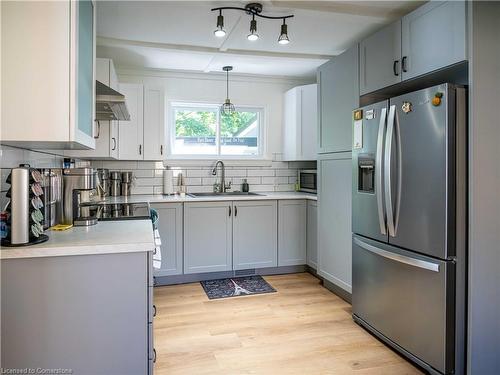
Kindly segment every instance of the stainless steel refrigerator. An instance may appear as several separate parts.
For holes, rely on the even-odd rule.
[[[467,177],[466,126],[466,89],[449,84],[443,84],[396,97],[353,111],[353,240],[352,244],[353,260],[352,303],[354,320],[391,346],[433,374],[464,373],[466,271],[466,187]]]

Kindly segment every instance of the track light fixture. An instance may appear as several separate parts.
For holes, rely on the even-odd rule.
[[[220,37],[224,37],[226,34],[226,32],[224,28],[224,22],[222,12],[222,10],[220,10],[219,14],[217,17],[217,27],[215,31],[214,32],[215,36]]]
[[[281,26],[281,31],[277,42],[282,45],[287,45],[290,41],[287,31],[286,19],[294,17],[294,15],[278,16],[279,17],[265,15],[261,14],[263,8],[261,3],[248,3],[245,8],[235,7],[220,7],[211,9],[211,11],[219,11],[219,15],[217,17],[217,28],[213,33],[218,37],[222,37],[226,35],[226,32],[224,28],[222,10],[237,10],[245,12],[247,14],[252,16],[250,23],[250,32],[247,36],[248,41],[255,41],[259,39],[259,35],[257,33],[257,24],[255,16],[267,19],[276,19],[283,20],[283,24]]]
[[[252,15],[252,19],[250,22],[250,34],[247,35],[247,39],[250,41],[255,41],[259,39],[259,35],[257,33],[257,23],[255,19],[255,15]]]

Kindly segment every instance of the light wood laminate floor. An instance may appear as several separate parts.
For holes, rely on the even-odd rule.
[[[154,302],[157,308],[157,315],[154,321],[154,337],[157,357],[155,375],[250,374],[360,374],[421,374],[420,371],[353,322],[350,305],[320,285],[319,280],[308,273],[299,273],[287,275],[265,276],[266,280],[276,289],[277,293],[212,300],[208,299],[199,283],[159,287],[155,288]]]

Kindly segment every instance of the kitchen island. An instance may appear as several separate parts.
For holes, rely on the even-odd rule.
[[[75,227],[63,232],[48,231],[49,238],[47,242],[33,246],[17,248],[2,248],[0,252],[1,266],[2,319],[1,326],[3,341],[1,359],[3,369],[68,369],[74,374],[143,374],[152,373],[154,352],[152,345],[152,318],[153,314],[152,295],[152,252],[155,248],[151,220],[124,221],[100,222],[92,227]]]

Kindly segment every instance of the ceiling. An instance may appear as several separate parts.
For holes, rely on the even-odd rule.
[[[116,65],[124,67],[210,72],[220,72],[223,65],[233,65],[235,73],[308,78],[314,76],[316,68],[331,57],[340,53],[360,39],[421,5],[422,1],[262,1],[264,14],[275,16],[294,14],[294,18],[287,20],[290,45],[277,44],[281,21],[257,18],[257,30],[260,37],[258,41],[252,42],[247,40],[250,17],[243,12],[232,10],[223,11],[226,34],[224,38],[214,37],[217,13],[209,10],[214,7],[227,6],[244,7],[247,2],[235,1],[97,1],[97,56],[113,58]]]

